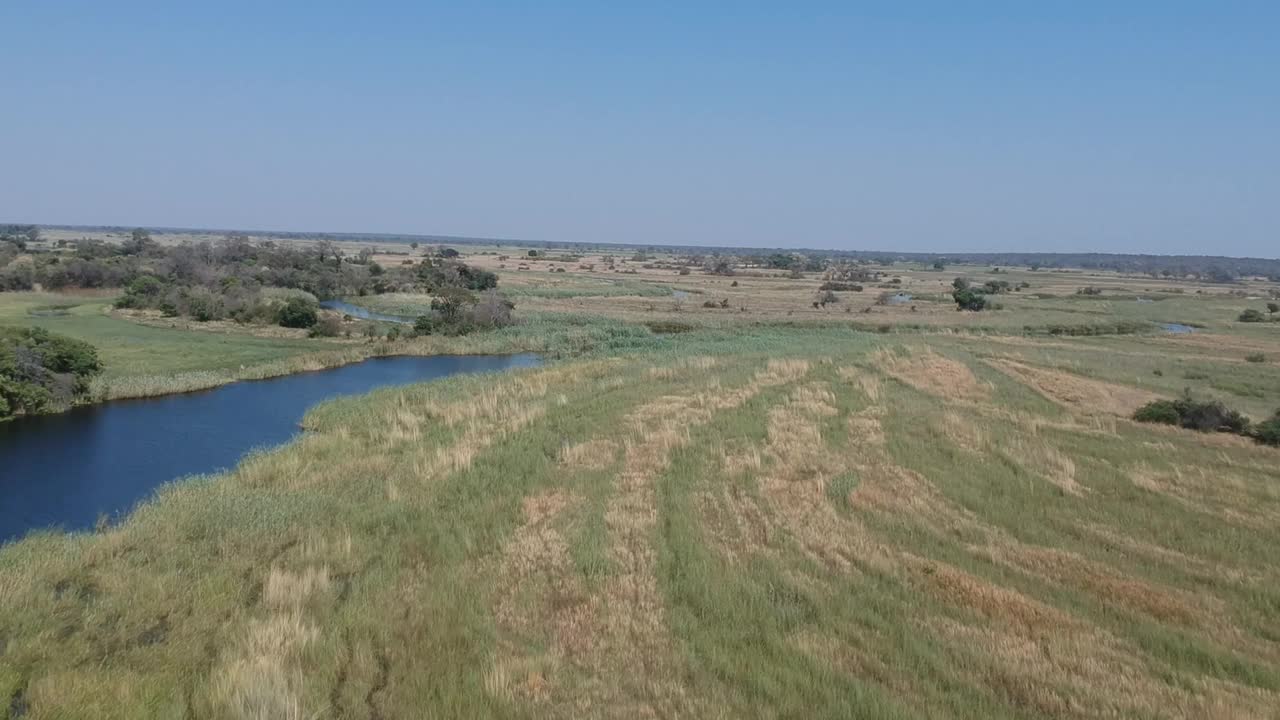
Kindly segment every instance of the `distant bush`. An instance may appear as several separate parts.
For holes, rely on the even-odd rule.
[[[1245,356],[1245,361],[1252,363],[1262,363],[1266,362],[1266,356],[1262,353],[1253,353]]]
[[[987,298],[981,293],[967,287],[964,289],[958,289],[951,295],[956,302],[958,310],[967,311],[981,311],[987,308]]]
[[[1149,403],[1138,409],[1133,415],[1133,419],[1141,422],[1174,425],[1181,425],[1182,417],[1174,401],[1161,400]]]
[[[88,343],[52,333],[40,328],[0,328],[0,421],[21,414],[35,414],[65,407],[88,391],[89,380],[101,371],[102,367],[95,348]]]
[[[305,299],[295,297],[287,300],[277,313],[277,321],[280,326],[290,328],[310,328],[316,324],[318,320],[317,306]]]
[[[317,320],[310,328],[309,337],[336,337],[342,334],[343,326],[342,320],[333,315],[325,315]]]
[[[1252,434],[1255,440],[1261,443],[1272,446],[1280,446],[1280,409],[1271,418],[1257,425],[1254,429]]]
[[[1101,288],[1093,286],[1088,286],[1077,289],[1076,294],[1080,295],[1093,296],[1101,295],[1104,292]]]
[[[1133,416],[1136,421],[1173,425],[1202,432],[1224,432],[1245,435],[1249,435],[1250,425],[1247,417],[1216,400],[1204,401],[1193,399],[1189,393],[1176,400],[1160,400],[1151,402],[1138,409]]]
[[[1250,308],[1243,311],[1238,317],[1239,322],[1257,323],[1258,322],[1266,322],[1267,320],[1266,316],[1259,310],[1252,308]]]
[[[492,329],[508,325],[513,321],[511,313],[515,305],[495,291],[489,291],[479,298],[472,293],[458,288],[448,288],[432,299],[431,312],[418,317],[413,326],[415,335],[436,335],[459,336],[483,329]]]
[[[834,291],[845,292],[849,291],[856,292],[862,292],[864,289],[863,285],[854,283],[830,281],[820,284],[819,290],[824,291]]]

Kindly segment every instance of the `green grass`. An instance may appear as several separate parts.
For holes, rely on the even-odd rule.
[[[278,363],[302,356],[342,348],[339,344],[320,340],[255,337],[246,333],[207,332],[149,326],[107,315],[110,298],[92,298],[36,293],[0,293],[0,323],[11,325],[33,325],[89,342],[97,348],[104,365],[103,380],[109,385],[125,385],[138,379],[206,373],[218,376],[235,375],[241,369]],[[57,307],[57,314],[49,315],[42,311]]]
[[[1280,697],[1280,592],[1273,551],[1280,537],[1280,497],[1275,450],[1111,418],[1056,404],[983,362],[993,350],[975,338],[768,327],[661,335],[614,323],[548,315],[474,343],[539,343],[556,361],[538,370],[459,378],[331,401],[308,412],[303,439],[247,459],[230,474],[171,484],[123,523],[94,535],[39,534],[0,549],[0,698],[19,698],[31,717],[578,717],[611,716],[1001,717],[1164,716],[1181,708],[1214,708],[1230,717],[1265,716]],[[1070,366],[1082,377],[1146,383],[1146,357],[1105,351],[1112,339],[1093,339],[1056,364],[1033,344],[1016,346],[1027,363]],[[978,396],[928,382],[943,372],[974,375]],[[926,372],[882,365],[880,348],[901,359],[938,357]]]

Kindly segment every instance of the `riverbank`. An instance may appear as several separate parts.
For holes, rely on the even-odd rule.
[[[296,436],[306,411],[319,402],[337,397],[363,394],[373,390],[473,373],[502,371],[535,366],[540,362],[536,355],[469,356],[376,357],[343,367],[229,385],[194,394],[166,395],[156,399],[121,401],[73,409],[63,413],[37,416],[0,426],[0,464],[4,469],[5,502],[0,503],[0,544],[47,527],[83,531],[105,523],[122,521],[137,503],[150,497],[157,488],[176,479],[232,469],[249,452],[278,446]]]
[[[0,324],[33,325],[94,344],[104,364],[104,373],[94,380],[87,398],[89,402],[151,397],[209,389],[237,381],[254,380],[337,367],[375,357],[449,355],[504,355],[531,352],[553,358],[577,355],[598,349],[641,344],[653,339],[647,328],[601,319],[566,319],[556,316],[525,318],[512,327],[461,337],[438,336],[397,339],[305,338],[298,332],[263,335],[226,323],[195,328],[191,322],[157,321],[109,312],[111,294],[0,293]]]

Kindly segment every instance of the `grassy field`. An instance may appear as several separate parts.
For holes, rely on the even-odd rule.
[[[244,326],[229,322],[201,323],[175,319],[137,318],[110,312],[110,295],[74,295],[43,293],[0,293],[0,325],[34,325],[94,344],[104,364],[104,373],[93,382],[92,401],[153,396],[209,388],[235,381],[265,378],[338,366],[375,356],[398,355],[543,353],[551,357],[588,352],[601,347],[624,348],[651,334],[644,327],[630,327],[602,318],[565,318],[546,312],[502,331],[464,337],[406,338],[394,341],[353,338],[307,338],[305,331]]]
[[[594,271],[555,273],[534,263],[528,271],[501,267],[503,286],[517,286],[522,325],[460,341],[425,339],[382,352],[538,350],[553,360],[540,369],[448,380],[327,402],[307,414],[308,433],[291,445],[249,457],[231,473],[170,484],[123,523],[89,535],[39,534],[0,549],[0,718],[800,717],[933,718],[1273,718],[1280,701],[1280,451],[1241,438],[1133,423],[1128,417],[1139,404],[1192,389],[1261,419],[1280,408],[1280,324],[1234,322],[1255,292],[1102,274],[1016,271],[997,274],[1033,283],[991,313],[957,313],[942,292],[956,274],[982,280],[987,269],[900,272],[918,307],[874,305],[879,289],[843,294],[837,309],[812,309],[818,278],[678,276],[661,270],[618,279],[626,294],[594,294],[614,279]],[[100,343],[112,374],[131,350],[112,331],[150,343],[224,342],[264,365],[308,354],[318,341],[148,327],[107,315],[96,299],[34,322]],[[1107,327],[1123,320],[1150,324],[1137,333],[1052,337],[1052,325]],[[27,295],[26,308],[0,304],[5,322],[56,302]],[[1196,323],[1198,332],[1178,336],[1158,331],[1158,322]],[[430,299],[398,295],[375,307],[395,311]],[[748,310],[701,308],[712,296]],[[1104,287],[1102,297],[1075,294],[1084,285]]]

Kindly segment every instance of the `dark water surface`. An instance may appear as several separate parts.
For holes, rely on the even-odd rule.
[[[104,514],[113,518],[128,511],[164,483],[188,475],[209,473],[232,467],[251,449],[282,444],[300,432],[298,424],[308,408],[328,398],[460,374],[535,366],[541,361],[534,354],[506,356],[450,356],[377,358],[333,369],[228,385],[206,391],[150,399],[119,401],[77,408],[62,414],[25,418],[0,424],[0,543],[16,539],[33,530],[52,527],[74,530],[89,529]]]

